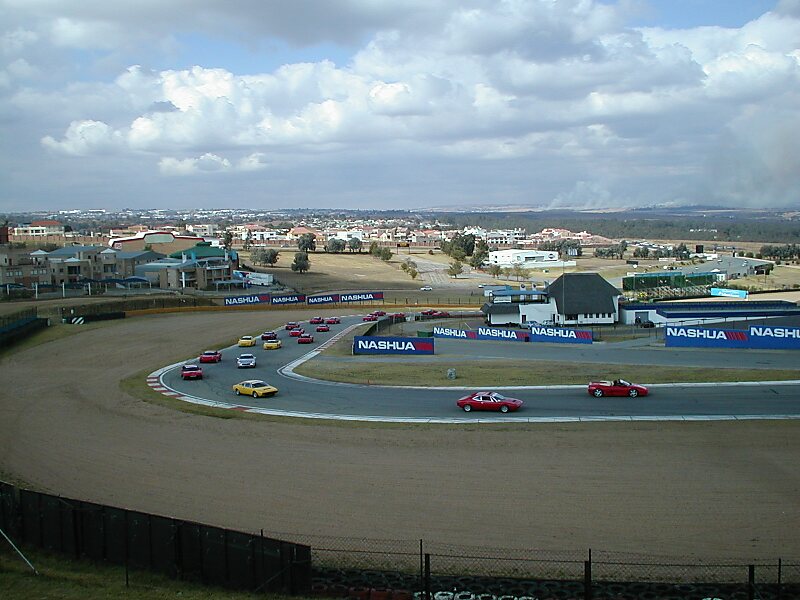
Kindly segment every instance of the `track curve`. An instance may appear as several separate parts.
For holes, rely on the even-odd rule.
[[[140,400],[119,387],[119,382],[139,380],[160,366],[178,362],[235,335],[276,327],[285,320],[308,318],[309,312],[273,312],[200,313],[143,317],[88,327],[73,335],[19,351],[0,360],[0,469],[3,475],[57,494],[251,531],[286,532],[312,541],[318,535],[374,539],[420,539],[491,547],[581,550],[590,547],[633,553],[730,558],[800,556],[800,540],[788,523],[800,523],[800,473],[800,421],[612,423],[498,424],[492,427],[367,424],[352,425],[304,420],[223,419],[189,414]]]

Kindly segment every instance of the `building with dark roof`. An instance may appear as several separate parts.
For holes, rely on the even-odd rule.
[[[544,290],[512,290],[493,292],[491,303],[485,304],[481,309],[486,317],[487,323],[495,325],[510,324],[520,325],[534,322],[542,324],[569,325],[613,324],[618,321],[621,292],[597,273],[569,273],[561,276]]]

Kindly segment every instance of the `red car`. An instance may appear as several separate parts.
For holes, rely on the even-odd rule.
[[[287,330],[291,330],[295,329],[299,327],[299,324],[295,322],[288,322],[287,324],[286,322],[285,329]]]
[[[378,320],[378,317],[370,314],[371,315],[365,315],[362,319],[362,321],[367,322],[373,322]]]
[[[457,406],[467,412],[474,410],[479,411],[498,411],[505,413],[518,410],[523,405],[523,401],[515,398],[506,397],[496,392],[476,392],[460,399],[456,402]]]
[[[420,314],[424,316],[430,316],[437,312],[438,311],[436,311],[432,309],[427,309],[420,312]]]
[[[328,332],[330,331],[330,327],[325,324],[321,324],[316,327],[316,331],[319,332]]]
[[[204,363],[214,363],[222,361],[222,353],[219,351],[213,351],[209,350],[202,353],[199,358],[199,362]]]
[[[310,319],[309,322],[311,324],[322,324],[325,320],[321,317],[317,316]]]
[[[449,317],[451,316],[449,312],[445,311],[435,311],[430,315],[436,318],[442,318]]]
[[[261,334],[261,340],[264,341],[270,340],[274,340],[278,339],[277,333],[273,331],[268,331]]]
[[[634,384],[621,379],[611,381],[594,381],[589,383],[588,388],[588,393],[594,397],[611,396],[626,396],[631,397],[644,396],[648,396],[648,388],[642,385]]]
[[[386,314],[386,312],[382,310],[376,310],[369,314],[371,314],[378,317],[385,316]]]
[[[325,323],[330,325],[333,324],[340,324],[341,322],[339,317],[329,317],[325,319]]]
[[[290,329],[289,335],[292,337],[299,337],[304,334],[304,329],[299,327],[291,330]]]
[[[181,367],[181,376],[183,380],[198,379],[203,379],[203,372],[201,367],[197,365],[192,364],[188,364]]]
[[[309,344],[314,342],[314,338],[311,334],[305,333],[304,333],[298,337],[298,344]]]
[[[405,319],[406,316],[405,313],[398,312],[400,313],[393,313],[389,315],[391,317],[397,319]]]

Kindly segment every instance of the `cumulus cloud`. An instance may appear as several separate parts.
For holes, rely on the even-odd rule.
[[[164,175],[245,174],[266,169],[349,168],[375,161],[471,175],[479,162],[505,191],[504,176],[514,161],[526,161],[517,195],[536,188],[539,202],[596,205],[636,198],[645,202],[651,190],[689,197],[704,198],[710,189],[743,203],[735,189],[750,176],[761,203],[790,203],[796,165],[784,155],[800,156],[800,135],[784,135],[798,130],[800,77],[800,13],[797,0],[782,0],[775,9],[739,28],[708,27],[683,29],[625,27],[630,4],[582,0],[464,0],[377,2],[353,0],[332,3],[249,0],[224,6],[211,0],[143,1],[112,8],[105,2],[56,3],[49,0],[13,0],[8,30],[0,34],[0,86],[6,95],[5,111],[60,120],[54,134],[35,137],[55,154],[109,158],[121,155],[144,157]],[[68,82],[52,91],[23,85],[43,71],[46,50],[81,49],[120,58],[136,44],[166,49],[180,34],[230,36],[237,30],[252,51],[276,39],[301,46],[332,42],[349,45],[353,57],[347,64],[325,59],[290,63],[263,72],[200,64],[161,68],[133,59],[111,77]],[[736,169],[725,169],[725,154],[736,157]],[[536,184],[542,177],[554,183],[547,189]],[[448,193],[445,185],[429,193]],[[715,179],[730,183],[714,187]]]

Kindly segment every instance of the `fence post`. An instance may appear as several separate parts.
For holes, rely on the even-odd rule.
[[[419,570],[420,582],[424,585],[424,562],[423,545],[423,541],[421,538],[419,541]]]
[[[592,600],[592,596],[593,592],[592,587],[592,568],[591,549],[589,549],[588,560],[584,561],[584,600]]]
[[[431,591],[430,568],[430,553],[425,553],[424,558],[425,563],[424,570],[424,596],[425,600],[431,600]]]
[[[752,565],[748,565],[748,600],[755,600],[755,566],[751,564]]]
[[[777,580],[777,600],[781,600],[782,596],[782,559],[780,558],[778,559]]]

